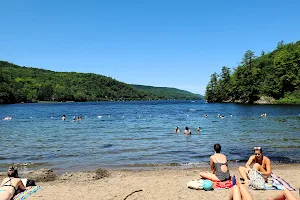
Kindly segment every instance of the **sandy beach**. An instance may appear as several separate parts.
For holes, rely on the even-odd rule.
[[[176,199],[184,200],[198,199],[215,200],[228,199],[228,189],[210,191],[196,190],[189,189],[186,185],[188,181],[199,178],[199,172],[204,170],[208,172],[209,168],[195,168],[193,169],[160,169],[132,171],[128,170],[109,170],[110,175],[108,177],[97,180],[94,177],[96,172],[78,172],[66,173],[59,175],[55,181],[45,182],[38,182],[37,184],[42,186],[42,189],[28,198],[32,200],[51,200],[68,199],[77,200],[81,199],[110,200],[122,200],[131,193],[137,190],[143,190],[130,195],[127,200],[172,200]],[[287,181],[298,191],[293,192],[299,199],[300,177],[300,164],[278,164],[273,166],[273,172]],[[275,195],[278,191],[259,191],[249,190],[254,199],[266,199],[271,196]],[[237,167],[232,167],[230,170],[232,175],[238,175]]]

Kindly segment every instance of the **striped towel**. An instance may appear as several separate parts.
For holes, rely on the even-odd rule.
[[[291,186],[288,182],[278,176],[277,176],[272,173],[271,176],[273,180],[273,183],[277,185],[275,186],[278,188],[277,186],[279,186],[280,189],[280,185],[282,189],[282,186],[284,190],[284,188],[289,190],[290,191],[295,191],[296,189]]]
[[[28,197],[42,188],[41,186],[28,186],[26,190],[16,195],[13,199],[14,200],[23,200],[27,198]]]

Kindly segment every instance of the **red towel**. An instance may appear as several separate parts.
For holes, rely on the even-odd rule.
[[[223,182],[217,181],[212,181],[214,186],[213,188],[216,189],[228,189],[232,187],[232,180],[228,180]]]

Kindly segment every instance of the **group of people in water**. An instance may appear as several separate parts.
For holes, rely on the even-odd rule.
[[[189,129],[190,128],[186,126],[184,132],[185,135],[191,135],[192,133],[193,132]],[[180,130],[177,126],[174,130],[175,133],[180,133]],[[202,131],[201,127],[198,127],[197,130],[197,132],[202,132]]]
[[[271,162],[269,158],[263,155],[262,147],[253,147],[253,155],[251,155],[245,165],[246,166],[240,166],[238,169],[241,179],[240,177],[241,184],[234,185],[229,195],[229,200],[253,200],[247,188],[249,184],[248,174],[252,169],[258,171],[262,174],[266,181],[270,176],[272,172]],[[213,172],[200,172],[200,177],[204,179],[208,179],[214,181],[223,181],[230,180],[231,176],[229,170],[227,156],[221,153],[221,144],[215,144],[213,148],[214,148],[214,154],[210,158],[210,167]],[[285,200],[283,199],[291,200],[295,200],[297,199],[289,190],[285,190],[275,198],[269,198],[276,200]]]
[[[73,121],[81,121],[82,120],[82,116],[77,116],[79,117],[74,116],[72,120]],[[62,119],[64,122],[67,118],[66,117],[66,115],[62,115]]]

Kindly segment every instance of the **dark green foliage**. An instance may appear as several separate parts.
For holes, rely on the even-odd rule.
[[[157,87],[138,85],[130,85],[134,88],[140,91],[141,92],[145,92],[145,91],[152,94],[152,95],[157,97],[159,99],[166,99],[164,100],[171,99],[186,99],[184,100],[190,99],[188,100],[194,99],[192,100],[199,99],[203,99],[203,96],[186,91],[177,89],[175,88],[161,87]]]
[[[189,96],[176,95],[178,91],[171,94],[166,88],[165,96],[162,97],[158,91],[158,93],[146,90],[138,90],[130,85],[123,83],[111,78],[100,75],[90,73],[56,72],[34,68],[21,67],[4,61],[0,61],[0,103],[36,102],[37,101],[94,101],[117,100],[135,100],[172,99],[176,96],[183,99],[190,98],[191,94],[189,92]]]
[[[222,73],[219,75],[215,73],[211,76],[211,79],[207,86],[206,93],[206,99],[211,102],[225,102],[223,101],[233,102],[252,103],[263,96],[268,96],[276,99],[278,103],[299,103],[300,77],[300,42],[285,44],[282,41],[278,43],[277,47],[273,52],[269,53],[262,52],[260,57],[255,57],[253,52],[249,50],[245,53],[240,66],[237,67],[231,75],[230,71],[224,67],[222,69]],[[228,70],[230,75],[228,76]]]

